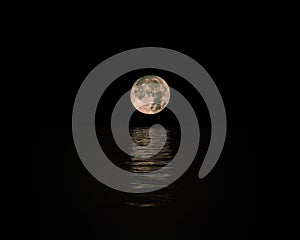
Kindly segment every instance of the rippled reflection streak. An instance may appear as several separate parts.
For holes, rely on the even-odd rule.
[[[170,147],[170,129],[165,128],[167,135],[166,143],[159,153],[153,156],[152,152],[157,149],[145,149],[142,157],[131,157],[129,161],[125,163],[128,164],[128,170],[139,174],[148,173],[159,169],[166,166],[172,159],[172,151]],[[128,202],[127,201],[127,205],[137,207],[153,207],[168,202],[171,198],[170,194],[164,193],[159,194],[154,192],[140,195]],[[130,134],[134,142],[138,145],[143,146],[147,146],[150,142],[149,132],[149,128],[145,127],[136,127],[130,129]],[[152,185],[135,182],[131,184],[135,188],[150,188],[155,187]],[[163,140],[163,133],[159,131],[154,132],[154,136],[157,136],[151,141],[158,141]],[[147,177],[154,178],[157,180],[162,180],[167,177],[163,174],[159,175],[153,174],[148,174]],[[130,155],[134,156],[137,151],[136,149],[136,145],[132,143]]]
[[[165,166],[170,162],[172,158],[171,151],[169,144],[170,144],[169,130],[166,128],[167,135],[167,139],[165,144],[161,151],[152,157],[152,153],[157,149],[145,149],[142,157],[131,157],[129,162],[126,162],[129,166],[130,171],[140,173],[147,173],[156,170]],[[130,130],[131,137],[135,143],[141,146],[147,146],[150,142],[149,132],[149,128],[143,127],[135,127]],[[154,131],[155,138],[151,141],[161,141],[163,138],[163,133],[159,131],[155,130]],[[137,155],[136,146],[135,144],[132,144],[130,153],[132,156]]]

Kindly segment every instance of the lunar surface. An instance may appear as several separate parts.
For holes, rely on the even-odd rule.
[[[130,96],[133,106],[139,111],[145,114],[155,114],[163,110],[167,105],[169,101],[170,97],[170,90],[168,85],[165,80],[157,76],[152,75],[148,75],[140,78],[136,81],[132,87]]]

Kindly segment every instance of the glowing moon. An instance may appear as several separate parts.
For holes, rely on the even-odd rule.
[[[157,76],[149,75],[140,78],[135,82],[131,89],[131,93],[130,95],[131,101],[134,107],[139,111],[145,114],[155,114],[163,110],[167,105],[169,101],[170,97],[170,90],[168,85],[165,80]]]

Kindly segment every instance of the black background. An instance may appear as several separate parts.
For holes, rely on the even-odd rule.
[[[261,140],[257,137],[261,128],[272,124],[272,119],[264,118],[272,108],[271,100],[263,97],[270,80],[260,70],[267,67],[264,63],[266,56],[272,53],[262,31],[252,27],[251,22],[238,25],[223,26],[212,28],[207,32],[173,28],[168,26],[161,26],[158,31],[156,26],[115,28],[111,26],[97,34],[83,27],[80,32],[76,27],[61,29],[51,28],[51,24],[39,29],[17,47],[22,49],[21,59],[27,63],[23,71],[27,76],[25,86],[25,102],[19,102],[21,116],[27,127],[25,133],[34,137],[30,149],[30,171],[32,178],[30,185],[30,195],[26,189],[26,201],[21,208],[26,211],[24,221],[31,227],[25,227],[34,239],[52,239],[57,236],[66,238],[91,239],[109,239],[113,237],[117,239],[153,239],[189,239],[196,236],[212,239],[255,239],[257,212],[256,181],[257,147]],[[124,209],[121,203],[127,199],[127,195],[108,188],[94,179],[81,164],[73,144],[71,128],[72,108],[77,91],[87,74],[102,61],[111,56],[128,49],[148,46],[163,47],[173,49],[188,55],[200,63],[212,77],[219,89],[225,104],[228,122],[228,134],[222,155],[214,170],[204,179],[200,180],[196,177],[200,166],[197,162],[176,183],[175,199],[169,205],[156,209]],[[79,166],[79,180],[70,183],[67,178],[70,159]],[[24,110],[26,106],[30,106],[30,112]]]
[[[57,234],[67,238],[90,239],[98,238],[147,239],[174,239],[191,238],[197,235],[214,239],[222,239],[226,237],[252,239],[254,235],[255,223],[255,164],[254,144],[255,116],[252,112],[256,86],[254,87],[251,72],[256,66],[254,46],[249,45],[249,39],[243,43],[243,38],[218,41],[214,39],[204,42],[191,38],[184,38],[183,42],[172,39],[162,40],[158,37],[139,36],[144,40],[140,41],[133,39],[129,41],[116,36],[117,40],[109,38],[90,43],[74,41],[73,37],[68,36],[63,40],[46,41],[39,54],[41,60],[38,64],[40,79],[34,86],[38,94],[37,119],[32,120],[38,124],[40,132],[34,145],[33,162],[34,177],[33,188],[37,197],[37,230],[42,239],[53,239]],[[127,49],[145,46],[167,47],[185,53],[199,62],[210,74],[219,88],[226,106],[228,121],[228,135],[222,156],[214,170],[203,181],[197,178],[199,164],[194,164],[176,184],[175,197],[167,206],[151,209],[126,208],[121,203],[128,198],[127,194],[117,192],[96,181],[81,165],[72,141],[71,128],[72,105],[77,91],[86,75],[98,64],[109,56]],[[81,177],[77,180],[68,181],[68,170],[71,159],[79,166],[76,174]]]

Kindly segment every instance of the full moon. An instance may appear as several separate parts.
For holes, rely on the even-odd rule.
[[[158,113],[164,109],[167,105],[169,101],[170,97],[170,90],[168,85],[165,80],[160,77],[152,75],[148,75],[138,79],[133,85],[131,89],[131,93],[130,95],[131,101],[134,107],[139,111],[145,114],[154,114]]]

